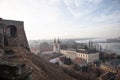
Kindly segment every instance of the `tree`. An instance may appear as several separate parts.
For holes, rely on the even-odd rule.
[[[64,63],[65,64],[70,65],[72,62],[70,58],[65,58]]]

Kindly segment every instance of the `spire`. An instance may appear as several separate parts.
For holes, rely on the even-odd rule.
[[[58,43],[60,43],[59,37],[58,39]]]
[[[56,39],[54,37],[54,43],[56,43]]]

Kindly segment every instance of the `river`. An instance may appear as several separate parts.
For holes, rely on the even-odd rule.
[[[120,42],[108,42],[110,43],[106,42],[106,39],[89,39],[85,40],[77,40],[76,42],[80,43],[78,42],[88,43],[86,42],[91,41],[96,42],[101,45],[103,49],[105,49],[110,50],[118,55],[120,55]],[[101,41],[102,41],[102,42],[101,43]]]

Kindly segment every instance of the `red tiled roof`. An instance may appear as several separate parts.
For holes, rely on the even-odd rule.
[[[31,51],[36,51],[40,49],[37,48],[31,48]]]
[[[59,57],[62,62],[65,60],[65,57]]]
[[[83,59],[79,58],[75,58],[74,62],[78,64],[83,64],[87,62]]]
[[[40,49],[38,47],[35,47],[31,48],[31,51],[38,51]],[[43,52],[48,51],[52,51],[52,48],[46,48],[42,49]]]

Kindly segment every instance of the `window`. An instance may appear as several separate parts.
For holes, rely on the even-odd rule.
[[[3,29],[1,25],[0,26],[0,43],[2,43],[2,37]]]
[[[12,55],[14,54],[13,50],[5,50],[5,54]]]
[[[11,37],[17,37],[17,28],[13,25],[8,25],[9,35]]]
[[[4,36],[4,45],[7,46],[8,45],[8,41],[7,36]]]
[[[2,34],[0,32],[0,43],[2,43]]]

